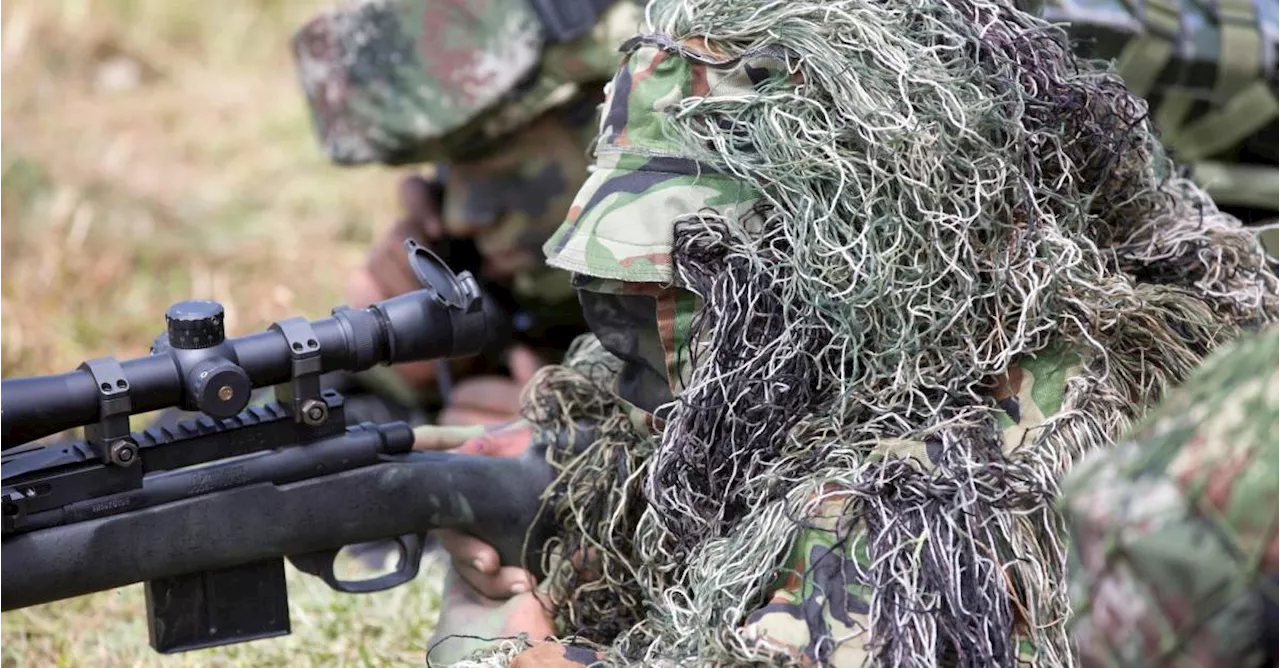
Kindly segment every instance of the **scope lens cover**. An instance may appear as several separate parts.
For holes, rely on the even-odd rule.
[[[409,264],[420,284],[426,289],[434,292],[438,301],[447,306],[458,308],[464,308],[479,296],[460,281],[458,276],[434,253],[411,239],[405,241],[405,246],[409,254]]]

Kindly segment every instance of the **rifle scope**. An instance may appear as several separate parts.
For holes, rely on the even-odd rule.
[[[182,301],[166,312],[167,332],[157,337],[150,355],[120,362],[108,357],[88,361],[70,373],[0,381],[0,447],[6,449],[74,427],[100,428],[112,419],[117,423],[107,431],[127,433],[127,416],[175,406],[217,418],[231,418],[247,407],[253,388],[293,382],[294,389],[285,393],[297,398],[317,395],[320,374],[341,370],[359,372],[375,365],[466,356],[478,353],[486,342],[489,330],[480,290],[470,273],[455,274],[436,255],[411,240],[405,242],[411,265],[423,289],[381,301],[365,309],[335,308],[331,317],[311,322],[299,317],[276,322],[267,331],[235,338],[225,338],[222,305],[210,300]],[[322,422],[328,413],[322,402],[298,399],[295,409],[299,421]]]

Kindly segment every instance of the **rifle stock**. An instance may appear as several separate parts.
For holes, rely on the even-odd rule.
[[[323,469],[325,456],[347,444],[362,450],[412,444],[412,430],[404,423],[353,426],[346,435],[311,445],[252,455],[207,467],[149,476],[141,490],[93,500],[93,508],[68,508],[68,516],[128,506],[132,496],[229,485],[225,488],[133,510],[65,523],[5,538],[0,566],[5,611],[145,582],[150,638],[154,650],[170,653],[275,636],[290,633],[283,560],[288,557],[300,570],[324,579],[334,589],[351,593],[379,591],[414,579],[421,559],[421,536],[433,528],[451,528],[477,536],[496,548],[504,565],[524,565],[536,573],[540,555],[524,546],[541,546],[546,537],[536,530],[539,496],[553,475],[544,458],[545,447],[532,448],[521,458],[503,459],[429,452],[377,453],[369,464],[325,475],[284,482],[269,479],[253,482],[256,468],[289,479],[288,471]],[[395,538],[403,551],[397,571],[371,581],[343,582],[334,575],[334,562],[344,545]]]
[[[346,545],[422,533],[438,527],[463,530],[493,545],[507,565],[523,564],[522,543],[538,509],[538,497],[550,479],[550,468],[532,452],[518,460],[420,452],[379,456],[379,462],[327,476],[279,484],[268,481],[230,488],[142,509],[25,533],[5,539],[0,567],[4,588],[2,604],[5,611],[161,578],[234,567],[267,559],[339,550]],[[401,424],[406,437],[412,437],[408,426]],[[112,504],[111,496],[98,503]]]

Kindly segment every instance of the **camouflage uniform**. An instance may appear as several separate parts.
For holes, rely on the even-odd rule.
[[[638,9],[630,2],[592,2],[596,21],[579,26],[578,34],[552,34],[540,9],[522,0],[483,0],[460,3],[420,0],[361,0],[325,13],[304,25],[293,38],[294,54],[317,136],[330,159],[340,165],[436,163],[434,182],[424,188],[409,181],[407,197],[424,200],[415,207],[438,215],[444,240],[432,244],[457,270],[472,270],[501,308],[511,314],[515,338],[554,359],[584,327],[567,277],[544,266],[539,247],[559,223],[586,174],[595,107],[600,101],[599,89],[616,68],[616,44],[634,30]],[[402,249],[405,237],[429,243],[421,218],[408,218],[388,230],[368,258],[367,269],[387,295],[418,288]]]
[[[601,88],[616,68],[616,45],[633,31],[639,12],[629,0],[590,1],[594,21],[578,25],[579,34],[555,33],[543,10],[524,0],[357,0],[324,13],[300,27],[291,44],[317,139],[332,162],[346,166],[377,164],[396,166],[434,163],[431,182],[411,176],[400,187],[406,215],[383,234],[367,258],[366,269],[384,295],[396,295],[419,288],[402,247],[407,237],[433,249],[457,271],[470,270],[508,321],[510,331],[499,331],[481,356],[448,363],[454,374],[489,374],[503,371],[502,352],[512,340],[530,347],[545,361],[554,361],[586,327],[567,276],[544,266],[540,246],[559,223],[587,173],[588,150]],[[413,388],[400,376],[382,367],[358,375],[336,374],[325,381],[346,394],[348,422],[404,420],[417,425],[431,420],[428,410],[440,408],[449,386]],[[470,595],[451,580],[445,587],[448,596]],[[381,553],[362,546],[358,551],[376,561]],[[432,240],[427,224],[439,226]],[[563,8],[583,8],[567,2]]]
[[[1280,351],[1274,326],[1207,361],[1181,390],[1171,395],[1120,445],[1082,461],[1064,482],[1065,511],[1072,540],[1072,597],[1079,607],[1074,632],[1084,666],[1275,666],[1277,639],[1277,523],[1280,422]]]
[[[1146,0],[1137,4],[1108,0],[1046,0],[1042,13],[1048,20],[1068,24],[1078,52],[1090,57],[1115,61],[1118,73],[1135,94],[1146,98],[1163,143],[1219,205],[1249,222],[1274,221],[1280,196],[1277,148],[1277,8],[1274,3],[1232,0],[1211,3]],[[1273,253],[1277,252],[1272,233],[1269,245]]]

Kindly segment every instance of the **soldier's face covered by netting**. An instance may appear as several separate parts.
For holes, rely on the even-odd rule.
[[[652,414],[679,396],[693,369],[702,300],[683,282],[672,256],[675,226],[681,221],[702,217],[736,221],[759,204],[758,193],[741,179],[681,155],[664,135],[659,121],[668,108],[683,97],[705,95],[713,85],[719,91],[749,90],[783,71],[778,61],[766,57],[714,66],[678,54],[674,45],[633,40],[624,46],[625,62],[607,88],[596,152],[598,166],[579,192],[563,225],[544,247],[550,265],[572,272],[585,320],[604,347],[625,363],[616,389],[622,399]]]
[[[575,273],[574,280],[586,323],[605,348],[623,362],[616,389],[619,397],[650,414],[659,414],[660,407],[674,400],[687,378],[690,361],[692,324],[698,308],[697,296],[684,290],[651,283],[632,283],[599,279]]]

